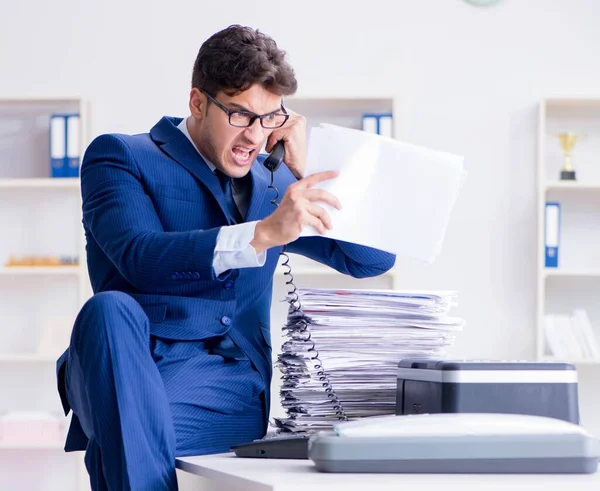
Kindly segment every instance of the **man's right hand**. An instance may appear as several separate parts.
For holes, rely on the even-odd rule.
[[[337,209],[341,208],[340,202],[333,194],[321,189],[313,189],[314,184],[337,177],[338,171],[327,171],[313,174],[294,183],[289,186],[280,204],[273,214],[256,224],[254,239],[250,243],[258,254],[269,248],[287,244],[297,239],[305,226],[311,226],[321,234],[325,234],[327,230],[332,228],[331,219],[325,208],[313,202],[318,201],[327,203]]]

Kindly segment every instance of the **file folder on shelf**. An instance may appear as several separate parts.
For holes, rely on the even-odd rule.
[[[67,177],[79,177],[80,146],[80,118],[79,114],[71,114],[67,116],[67,158],[68,164],[66,168],[67,170]]]
[[[387,137],[393,137],[393,117],[391,113],[365,113],[362,117],[362,130],[366,132],[376,134]]]
[[[50,176],[54,178],[70,178],[79,177],[80,145],[80,114],[53,114],[50,118],[50,159],[51,169]]]
[[[545,267],[550,268],[554,268],[558,267],[559,259],[560,227],[560,204],[557,202],[546,202],[545,219]]]
[[[362,118],[362,130],[366,132],[374,134],[378,134],[378,121],[377,116],[368,114],[364,114]]]
[[[50,176],[54,178],[62,178],[67,177],[67,129],[66,116],[57,114],[50,116]]]
[[[391,114],[379,114],[379,134],[382,136],[392,138],[393,136],[393,120]]]

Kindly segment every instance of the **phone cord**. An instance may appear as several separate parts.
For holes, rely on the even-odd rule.
[[[331,402],[338,420],[345,421],[349,420],[334,390],[327,374],[319,357],[319,353],[314,342],[311,338],[311,334],[306,316],[302,315],[297,321],[301,333],[306,335],[305,342],[310,342],[312,346],[308,350],[312,364],[317,372],[317,376],[322,385],[327,396]],[[288,246],[284,244],[280,255],[285,258],[282,266],[288,269],[284,272],[284,276],[287,276],[286,284],[292,288],[288,292],[288,302],[290,306],[288,312],[288,316],[301,312],[302,307],[289,263],[289,257],[286,251]],[[267,189],[272,189],[275,195],[271,202],[276,208],[280,205],[277,201],[279,195],[279,191],[274,185],[274,173],[271,171],[270,183]]]

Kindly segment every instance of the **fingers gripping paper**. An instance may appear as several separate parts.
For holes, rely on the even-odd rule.
[[[342,210],[337,210],[325,203],[320,203],[331,215],[333,229],[326,232],[325,236],[375,248],[432,263],[440,252],[451,213],[466,175],[463,169],[463,157],[436,151],[358,130],[323,124],[312,129],[308,151],[306,175],[329,170],[336,170],[340,172],[337,178],[319,183],[314,187],[324,189],[337,196],[342,205]],[[303,229],[301,236],[321,235],[312,227],[308,226]]]

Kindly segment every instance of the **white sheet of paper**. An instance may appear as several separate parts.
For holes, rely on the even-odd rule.
[[[432,263],[440,252],[451,213],[466,175],[463,169],[463,157],[433,150],[358,130],[326,124],[311,129],[307,158],[306,176],[320,171],[335,170],[341,171],[339,177],[319,183],[314,187],[325,189],[337,196],[342,205],[342,210],[337,210],[324,203],[320,203],[331,215],[333,229],[328,231],[325,236],[358,244],[373,247],[402,256],[411,257]],[[302,231],[301,236],[321,235],[310,225]]]

